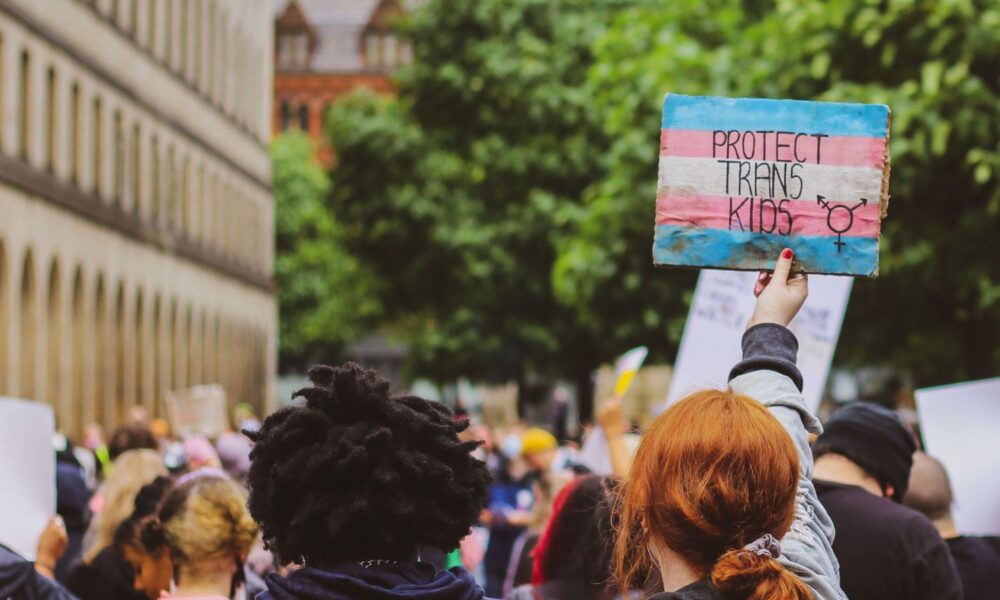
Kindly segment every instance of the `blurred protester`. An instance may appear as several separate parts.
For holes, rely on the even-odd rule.
[[[551,516],[534,551],[531,585],[516,588],[506,597],[510,600],[611,600],[617,597],[610,576],[612,526],[609,499],[612,480],[594,475],[577,478],[562,488],[555,499]]]
[[[825,600],[846,598],[837,583],[837,563],[831,548],[834,529],[809,480],[812,464],[807,432],[820,430],[819,423],[806,408],[801,394],[802,376],[795,365],[797,341],[786,327],[801,307],[808,293],[805,276],[790,277],[792,251],[784,250],[772,276],[762,272],[754,292],[759,298],[742,341],[744,359],[733,368],[728,391],[706,390],[689,395],[660,414],[643,437],[620,494],[617,537],[612,568],[622,593],[644,587],[658,571],[662,593],[651,596],[657,600]]]
[[[185,454],[187,458],[187,468],[191,471],[196,471],[203,468],[222,469],[222,464],[214,447],[203,435],[188,435],[183,438],[182,442]]]
[[[503,596],[506,577],[517,541],[531,523],[535,501],[533,485],[538,478],[522,456],[523,450],[522,437],[510,432],[503,437],[500,461],[489,487],[487,505],[480,518],[481,523],[489,529],[488,541],[483,561],[483,567],[486,583],[486,595],[494,598]],[[531,441],[528,448],[532,450],[547,445],[546,437],[542,435]]]
[[[142,487],[160,476],[166,475],[166,470],[158,454],[151,449],[128,450],[119,456],[115,461],[110,475],[95,495],[97,502],[90,502],[95,515],[84,539],[83,562],[72,571],[67,580],[67,587],[84,600],[126,600],[131,599],[142,600],[144,596],[134,592],[132,585],[136,575],[120,550],[112,544],[116,529],[133,512],[136,495]]]
[[[114,462],[119,456],[128,451],[141,449],[158,450],[158,445],[156,439],[148,428],[144,426],[132,425],[116,428],[111,437],[108,446],[108,455],[112,463],[111,467],[113,468]]]
[[[912,436],[895,413],[883,406],[867,402],[856,402],[840,409],[831,416],[813,448],[816,458],[814,478],[817,491],[836,527],[834,550],[840,562],[842,587],[851,600],[962,600],[962,591],[955,565],[945,544],[931,522],[921,514],[901,504],[907,490],[916,445]]]
[[[171,429],[168,421],[161,418],[156,418],[151,421],[149,425],[149,429],[157,443],[157,447],[160,451],[162,453],[167,445],[171,442],[172,438],[171,433]]]
[[[1000,595],[1000,537],[963,536],[958,533],[952,515],[953,494],[947,471],[938,460],[918,450],[914,455],[913,466],[911,470],[908,489],[904,499],[904,504],[920,512],[930,519],[948,546],[956,565],[962,584],[965,600],[991,600]]]
[[[51,519],[41,533],[36,550],[36,561],[32,563],[26,560],[12,550],[0,543],[0,598],[7,600],[75,600],[73,595],[64,589],[55,579],[55,565],[65,550],[68,540],[67,534],[61,518],[57,516]]]
[[[224,600],[237,597],[245,578],[244,563],[257,534],[257,528],[246,507],[246,497],[241,487],[219,470],[203,469],[186,474],[173,486],[161,477],[138,494],[134,514],[117,530],[116,539],[137,575],[134,584],[149,600],[176,598],[207,600]]]
[[[56,564],[55,574],[58,581],[66,581],[70,572],[81,559],[83,540],[89,521],[89,502],[91,495],[86,479],[85,471],[77,459],[76,449],[65,436],[59,436],[56,449],[56,509],[64,524],[67,534],[67,545],[65,551]]]
[[[103,480],[110,467],[111,460],[108,447],[104,439],[104,431],[102,425],[95,423],[89,423],[84,428],[84,432],[82,448],[76,447],[75,451],[78,460],[86,472],[88,487],[95,489],[99,480]]]
[[[475,600],[483,597],[483,591],[461,566],[443,572],[420,560],[422,548],[455,549],[476,521],[486,496],[490,476],[484,464],[470,455],[479,442],[461,442],[457,434],[468,426],[468,421],[454,422],[447,406],[413,396],[389,397],[389,382],[371,370],[349,363],[341,367],[316,366],[308,373],[313,386],[296,392],[307,400],[304,406],[284,408],[269,416],[252,438],[255,442],[248,479],[250,512],[262,527],[264,540],[280,562],[305,565],[286,576],[271,574],[267,579],[268,591],[258,596],[258,600],[381,598]]]
[[[252,447],[250,440],[242,432],[223,432],[216,441],[215,448],[222,467],[227,473],[237,481],[244,481],[249,470],[250,464],[250,454]]]
[[[248,431],[253,432],[259,430],[261,424],[255,413],[253,406],[248,403],[242,402],[236,404],[233,409],[233,421],[237,432]]]
[[[114,534],[114,546],[128,562],[135,576],[132,585],[137,597],[143,595],[150,600],[156,600],[162,591],[170,589],[173,576],[173,565],[169,552],[161,547],[147,550],[143,543],[143,532],[147,524],[157,521],[164,501],[173,484],[171,477],[159,476],[150,483],[144,486],[136,495],[132,514],[119,525]]]
[[[561,386],[557,386],[553,391],[550,413],[550,425],[552,433],[559,443],[568,439],[569,399],[569,394],[565,387]]]
[[[133,407],[129,410],[127,420],[128,426],[132,426],[134,427],[148,429],[149,421],[148,411],[142,405],[133,405]]]
[[[568,471],[543,478],[535,478],[532,484],[533,506],[530,519],[526,528],[514,542],[509,561],[502,591],[505,596],[514,588],[531,582],[533,563],[533,554],[543,531],[553,514],[553,506],[558,493],[575,477]]]

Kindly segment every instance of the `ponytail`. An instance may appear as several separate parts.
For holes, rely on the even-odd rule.
[[[727,598],[739,600],[813,600],[813,595],[807,586],[794,574],[768,555],[764,553],[758,553],[742,548],[725,552],[718,560],[711,571],[711,579],[716,588]]]

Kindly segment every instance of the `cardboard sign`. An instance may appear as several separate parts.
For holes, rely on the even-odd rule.
[[[889,156],[888,151],[889,111],[888,106],[758,99],[734,99],[667,94],[663,108],[653,256],[655,264],[740,270],[770,270],[783,247],[795,250],[794,270],[814,273],[877,276],[881,220],[888,207]]]
[[[0,541],[28,560],[34,560],[38,540],[50,517],[56,514],[55,453],[53,448],[54,416],[51,407],[41,403],[12,398],[0,397],[0,506]]]
[[[667,398],[667,405],[699,389],[727,387],[729,370],[742,359],[741,339],[756,302],[753,292],[756,274],[730,271],[705,270],[700,274],[679,349],[673,377]],[[812,275],[809,279],[809,295],[804,305],[790,326],[799,343],[797,363],[804,380],[803,395],[807,405],[814,413],[819,407],[853,282],[850,278]]]
[[[942,462],[949,474],[954,496],[953,515],[959,533],[969,535],[1000,535],[1000,435],[1000,378],[917,390],[915,394],[923,437],[927,452]]]
[[[173,433],[179,436],[196,435],[200,434],[208,438],[214,438],[227,430],[228,422],[225,391],[218,385],[203,385],[184,390],[175,391],[167,393],[167,411]]]

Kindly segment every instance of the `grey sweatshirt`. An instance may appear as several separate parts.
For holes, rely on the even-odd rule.
[[[822,428],[817,418],[808,411],[801,393],[802,378],[796,366],[797,340],[789,330],[777,324],[761,324],[748,329],[742,339],[743,359],[730,372],[730,386],[733,391],[757,400],[767,407],[789,433],[798,452],[801,472],[799,480],[794,521],[789,531],[781,541],[782,551],[779,562],[793,572],[811,588],[816,600],[847,600],[840,586],[839,565],[832,548],[834,525],[819,499],[812,482],[813,459],[808,433],[821,433]]]

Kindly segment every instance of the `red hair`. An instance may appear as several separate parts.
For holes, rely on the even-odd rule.
[[[649,557],[650,544],[673,551],[701,576],[710,576],[715,586],[729,598],[744,600],[811,600],[812,594],[802,581],[771,558],[742,550],[745,545],[768,533],[781,539],[793,522],[799,474],[798,454],[789,435],[769,411],[758,402],[730,391],[708,390],[689,395],[662,414],[644,435],[618,498],[619,522],[612,569],[622,590],[641,588],[647,576],[659,568]]]

